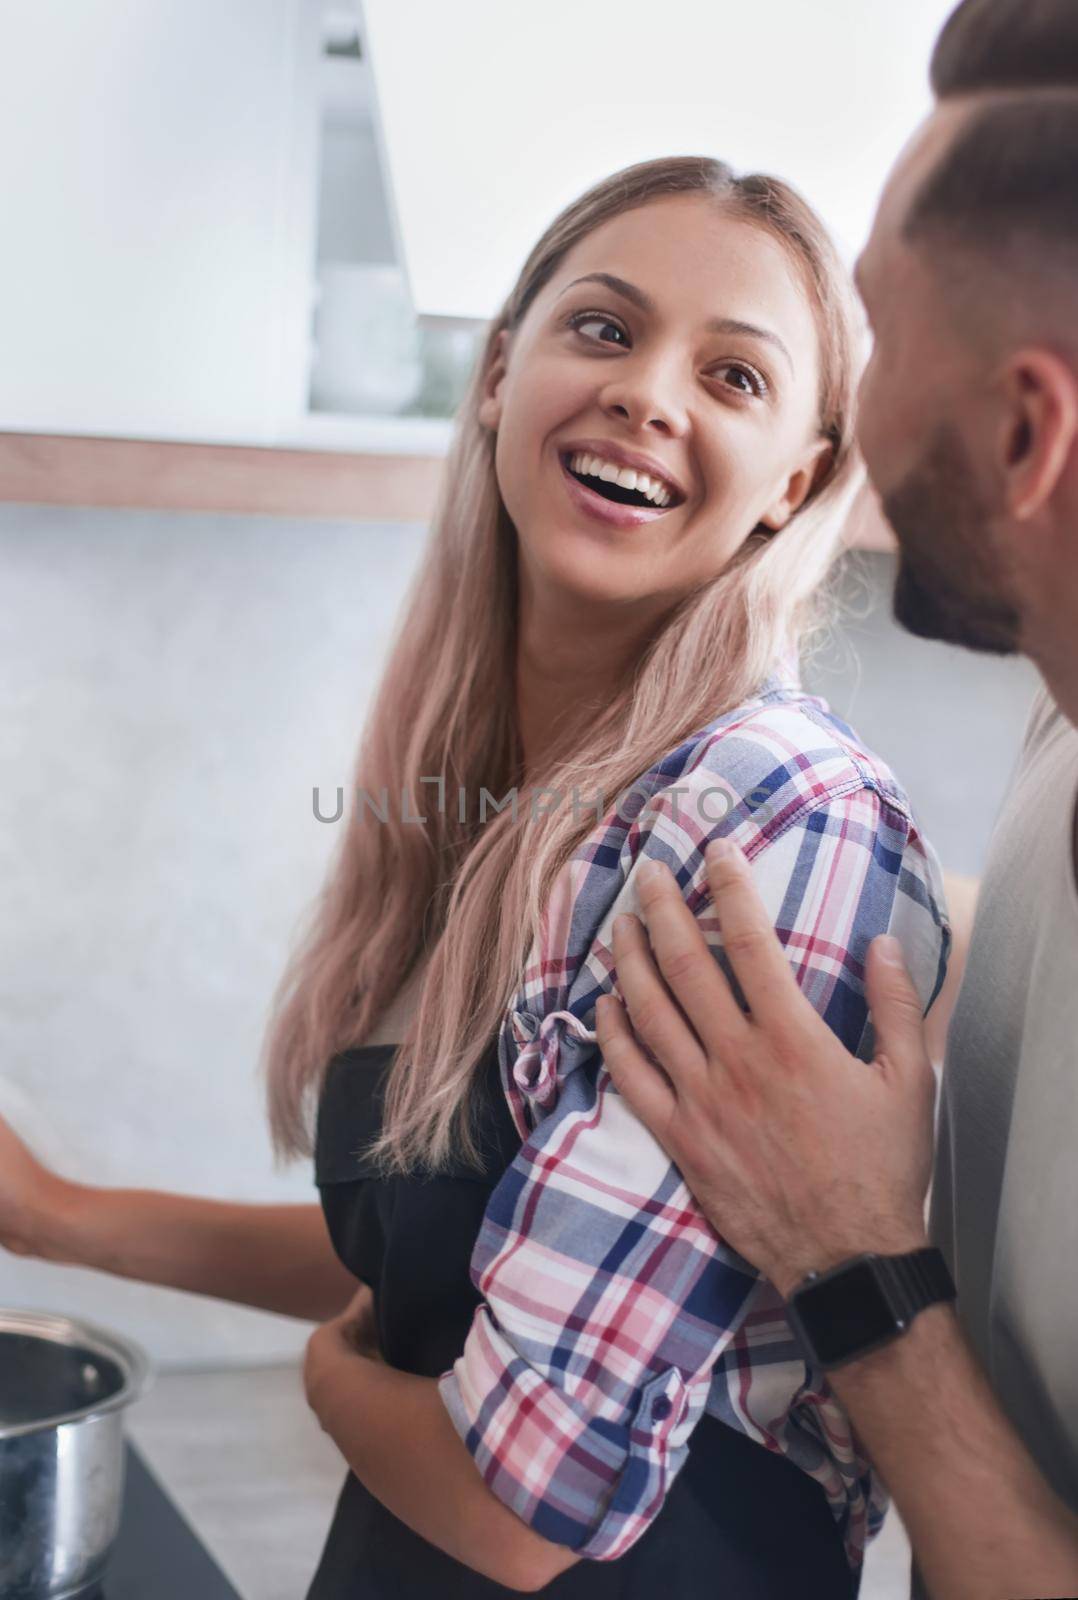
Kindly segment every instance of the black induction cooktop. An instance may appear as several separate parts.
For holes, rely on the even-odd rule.
[[[102,1584],[81,1594],[77,1600],[242,1600],[131,1443],[127,1442],[125,1492],[120,1530]]]

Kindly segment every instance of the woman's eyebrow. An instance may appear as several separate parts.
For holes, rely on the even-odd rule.
[[[707,326],[708,331],[722,333],[737,333],[760,339],[780,350],[793,374],[794,364],[788,348],[778,335],[771,330],[739,319],[726,318],[712,320]]]
[[[629,301],[643,311],[650,314],[656,310],[654,301],[639,287],[613,274],[600,271],[584,275],[574,280],[558,295],[559,299],[570,289],[581,283],[594,282],[600,283]],[[706,326],[708,332],[742,334],[760,339],[780,350],[793,373],[794,364],[788,348],[776,333],[758,325],[734,318],[717,318],[709,322]]]
[[[628,281],[610,273],[597,271],[575,279],[562,291],[558,298],[576,285],[588,282],[599,282],[629,301],[646,313],[654,313],[655,305],[652,299],[642,290]]]

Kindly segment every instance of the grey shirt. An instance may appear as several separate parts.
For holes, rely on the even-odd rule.
[[[1075,863],[1078,732],[1043,692],[1034,705],[1019,765],[997,824],[984,877],[965,975],[949,1034],[942,1090],[930,1231],[949,1261],[959,1290],[958,1314],[1012,1423],[1058,1494],[1078,1512],[1078,892]]]

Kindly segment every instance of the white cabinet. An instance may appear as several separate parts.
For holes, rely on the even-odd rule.
[[[0,44],[0,184],[4,216],[0,274],[0,430],[269,443],[305,408],[315,207],[312,157],[317,129],[318,8],[298,0],[6,0]]]
[[[318,223],[315,261],[315,307],[308,412],[299,425],[300,442],[403,452],[440,453],[448,441],[450,422],[471,371],[482,329],[475,321],[416,316],[408,279],[400,261],[392,198],[386,183],[371,61],[361,34],[358,0],[327,6],[322,16],[323,44],[318,67]]]
[[[797,185],[820,210],[850,255],[860,248],[887,168],[929,102],[927,68],[932,42],[954,0],[822,0],[662,0],[547,0],[530,5],[508,0],[363,0],[365,26],[400,237],[417,307],[423,313],[490,316],[505,296],[534,241],[559,210],[596,181],[633,162],[676,153],[720,156],[741,170],[769,170]]]
[[[370,71],[359,41],[358,0],[4,0],[0,34],[0,192],[3,196],[3,247],[0,251],[0,432],[441,454],[475,341],[474,326],[416,321],[397,248],[383,177]]]

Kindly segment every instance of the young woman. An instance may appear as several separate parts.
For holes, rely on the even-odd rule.
[[[329,1321],[311,1337],[304,1372],[309,1401],[351,1468],[308,1599],[483,1597],[536,1589],[553,1596],[835,1600],[856,1593],[864,1542],[882,1515],[883,1495],[822,1375],[806,1367],[775,1290],[712,1232],[662,1151],[619,1100],[594,1046],[594,1000],[618,984],[610,949],[614,915],[636,908],[641,871],[658,860],[673,869],[719,960],[724,959],[706,896],[703,848],[721,834],[745,848],[803,989],[849,1048],[871,1054],[861,968],[871,937],[897,933],[927,1007],[942,980],[948,934],[935,862],[892,775],[796,678],[796,651],[813,625],[852,480],[853,330],[848,285],[818,219],[786,185],[699,157],[635,165],[591,189],[546,230],[492,328],[460,416],[435,524],[357,761],[357,804],[303,945],[281,983],[265,1047],[271,1126],[280,1153],[313,1153],[323,1212],[78,1190],[20,1162],[0,1223],[18,1248]]]
[[[819,222],[786,186],[702,159],[643,163],[599,184],[555,221],[534,249],[490,334],[461,415],[438,516],[357,766],[363,816],[349,829],[304,950],[283,988],[268,1051],[272,1125],[281,1150],[304,1151],[310,1090],[321,1092],[315,1163],[329,1227],[342,1258],[371,1290],[311,1344],[308,1396],[352,1467],[312,1594],[488,1594],[545,1585],[556,1595],[840,1596],[852,1592],[879,1490],[820,1374],[807,1371],[773,1290],[711,1234],[659,1148],[619,1103],[593,1044],[594,999],[617,982],[610,951],[613,916],[636,905],[636,881],[648,860],[667,862],[708,929],[702,850],[711,836],[730,833],[747,849],[805,991],[852,1049],[867,1042],[861,964],[870,938],[887,928],[901,935],[928,1003],[941,977],[946,933],[934,865],[892,777],[821,704],[798,691],[787,660],[811,623],[850,482],[854,334],[847,285]],[[482,818],[482,796],[519,801]]]

